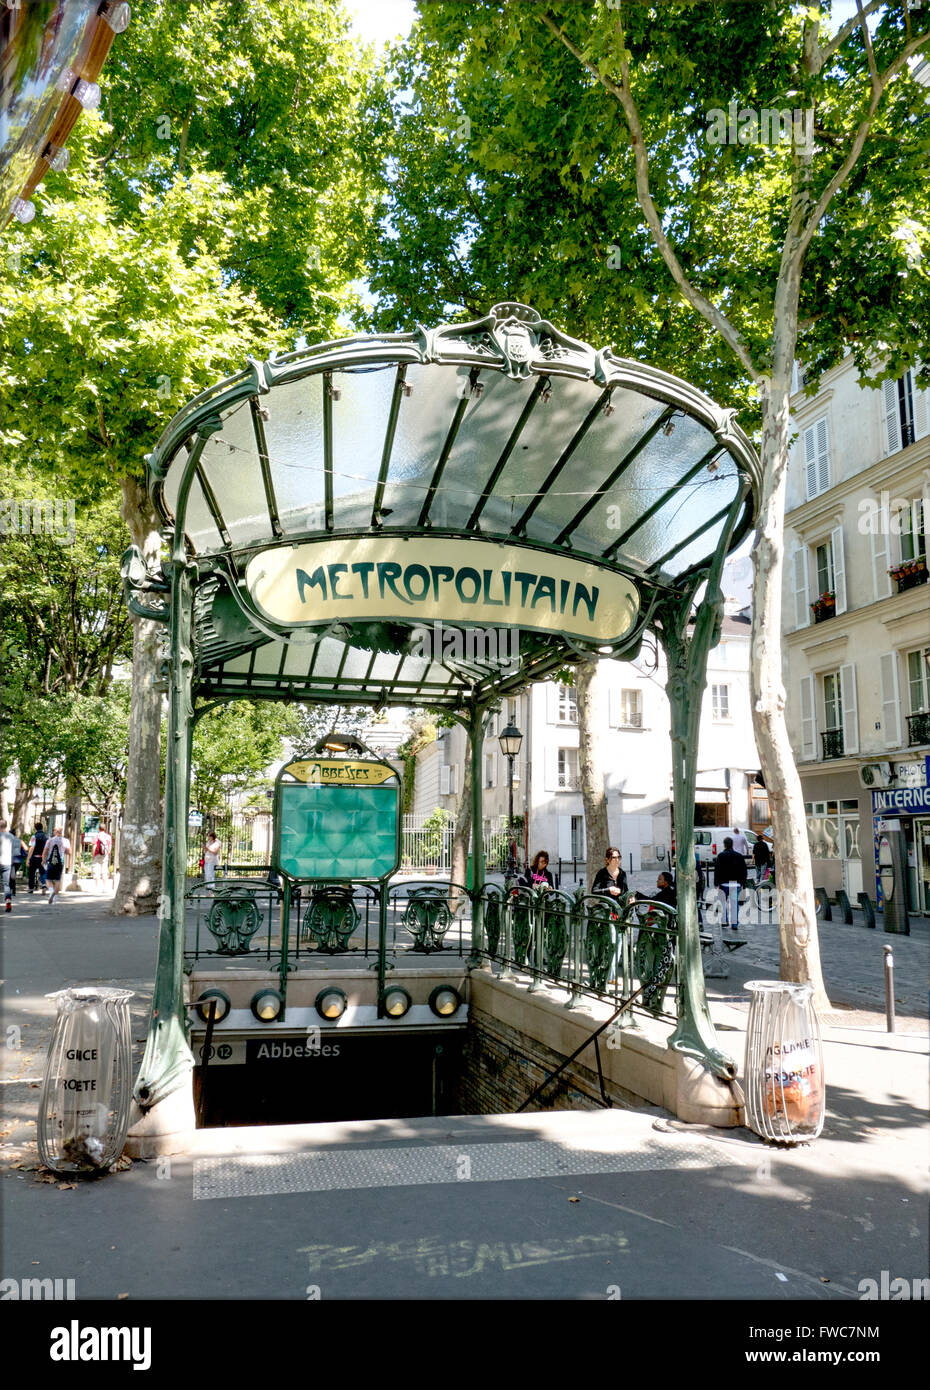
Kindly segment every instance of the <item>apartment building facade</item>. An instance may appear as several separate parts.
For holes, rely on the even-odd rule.
[[[927,524],[930,519],[930,392],[917,389],[912,371],[876,390],[859,386],[851,357],[823,376],[816,397],[804,397],[798,377],[791,407],[797,435],[789,468],[782,622],[789,731],[801,776],[816,883],[832,891],[843,887],[853,901],[860,890],[881,901],[877,854],[883,829],[901,829],[907,844],[909,908],[930,912],[930,590],[927,586]]]
[[[626,870],[668,864],[671,851],[671,756],[665,664],[661,652],[644,650],[635,663],[602,662],[605,722],[599,738],[605,771],[610,840],[620,848]],[[582,861],[586,856],[584,813],[579,778],[579,732],[575,689],[548,681],[505,701],[486,733],[482,762],[485,826],[504,823],[508,808],[508,765],[497,740],[505,724],[515,724],[524,735],[519,757],[514,760],[514,813],[526,827],[525,842],[530,856],[543,848],[555,859]],[[712,825],[740,824],[760,829],[769,824],[768,805],[759,780],[749,701],[750,618],[729,600],[719,645],[711,652],[702,714],[695,811],[698,823]],[[441,804],[454,815],[461,790],[467,743],[463,729],[443,730],[437,742],[422,750],[417,759],[414,811],[422,817]]]

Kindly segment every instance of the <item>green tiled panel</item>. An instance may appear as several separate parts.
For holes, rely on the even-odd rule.
[[[397,820],[399,812],[399,788],[390,786],[325,786],[284,783],[280,788],[280,868],[291,877],[301,879],[340,878],[380,878],[394,872],[398,866],[397,845]]]

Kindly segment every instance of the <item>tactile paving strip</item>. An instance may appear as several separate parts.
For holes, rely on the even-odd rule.
[[[567,1149],[563,1144],[543,1140],[397,1148],[339,1150],[297,1154],[243,1155],[195,1159],[193,1198],[205,1199],[283,1195],[292,1193],[448,1183],[464,1180],[487,1182],[672,1168],[685,1169],[715,1167],[727,1162],[759,1161],[755,1150],[744,1153],[698,1140],[654,1136],[628,1143],[623,1151],[609,1153]]]

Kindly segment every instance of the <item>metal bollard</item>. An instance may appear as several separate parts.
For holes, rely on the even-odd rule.
[[[893,949],[890,944],[883,945],[884,958],[885,1002],[886,1016],[886,1030],[890,1033],[895,1032],[894,968]]]

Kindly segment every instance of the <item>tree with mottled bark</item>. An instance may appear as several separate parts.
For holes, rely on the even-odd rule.
[[[795,359],[804,361],[811,394],[821,373],[851,353],[864,384],[875,386],[911,367],[930,385],[930,211],[926,176],[927,88],[916,65],[930,41],[930,8],[877,0],[857,0],[857,14],[832,21],[829,0],[801,8],[787,0],[755,5],[669,3],[519,4],[425,6],[407,45],[392,56],[400,82],[396,148],[385,190],[385,232],[370,278],[382,297],[373,321],[384,328],[411,314],[471,315],[498,299],[520,298],[574,334],[684,375],[726,405],[741,406],[746,427],[756,431],[763,468],[754,556],[752,705],[756,737],[772,811],[781,890],[781,976],[811,982],[825,1006],[803,800],[786,727],[780,639],[785,495],[791,438],[789,403]]]
[[[608,726],[605,685],[596,659],[579,663],[574,676],[579,734],[579,772],[585,819],[586,863],[587,888],[590,893],[594,877],[603,864],[605,851],[610,842],[605,774],[602,751],[604,745],[603,732]]]

